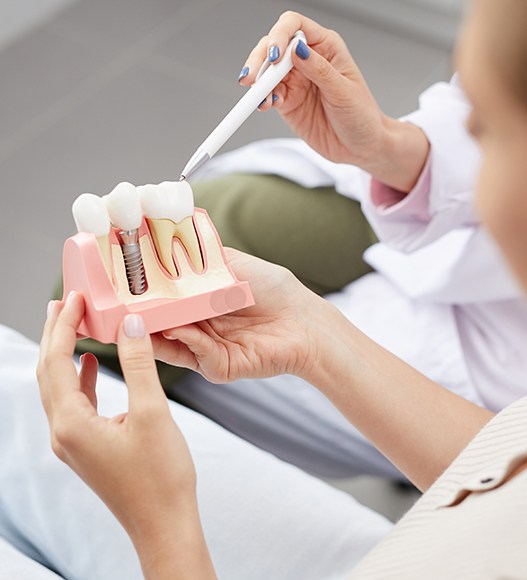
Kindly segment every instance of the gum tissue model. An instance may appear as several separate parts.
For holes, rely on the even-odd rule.
[[[109,194],[102,197],[88,193],[80,195],[72,206],[73,216],[79,233],[65,241],[63,263],[65,297],[72,289],[84,294],[86,309],[85,316],[80,328],[80,335],[108,343],[116,341],[119,325],[127,313],[139,313],[143,316],[148,332],[152,333],[228,313],[255,304],[248,283],[238,281],[227,263],[219,237],[206,211],[194,207],[193,191],[187,181],[180,181],[135,187],[131,183],[121,182]]]

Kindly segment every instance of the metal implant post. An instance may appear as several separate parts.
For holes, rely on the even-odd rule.
[[[127,231],[121,230],[119,234],[124,260],[126,273],[130,292],[134,295],[142,295],[147,289],[145,270],[139,242],[139,231],[136,229]]]

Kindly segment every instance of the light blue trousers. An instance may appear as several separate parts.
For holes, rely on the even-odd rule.
[[[175,403],[171,403],[171,411],[187,440],[197,469],[199,506],[206,538],[219,577],[229,580],[327,580],[343,577],[393,526],[387,520],[336,489],[244,441],[206,418]],[[0,535],[24,555],[50,568],[69,580],[132,580],[142,578],[138,560],[128,536],[97,496],[65,465],[54,456],[50,449],[48,425],[40,402],[35,373],[39,347],[11,330],[0,326]],[[98,392],[100,413],[108,416],[121,413],[127,409],[127,389],[120,380],[104,375],[99,377]],[[6,550],[0,562],[0,580],[19,578],[20,565],[35,566],[29,577],[33,580],[50,580],[55,576],[13,551]]]

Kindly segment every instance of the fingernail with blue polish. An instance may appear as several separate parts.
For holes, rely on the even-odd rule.
[[[275,61],[279,58],[280,54],[280,49],[276,46],[274,45],[269,48],[269,62],[271,62],[271,63]]]
[[[279,97],[277,95],[273,94],[272,97],[272,102],[273,104],[277,101]]]
[[[296,47],[295,51],[298,57],[299,56],[302,60],[306,60],[310,56],[310,51],[306,44],[301,40],[299,40]]]
[[[259,109],[266,101],[266,99],[263,99],[258,106]]]
[[[249,73],[249,67],[247,66],[245,66],[241,71],[238,77],[238,81],[239,81],[246,77]]]

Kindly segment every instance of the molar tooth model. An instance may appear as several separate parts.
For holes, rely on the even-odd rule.
[[[80,334],[107,343],[116,341],[119,325],[127,313],[140,313],[144,318],[147,331],[151,333],[225,314],[255,304],[248,283],[238,281],[227,263],[220,240],[205,210],[194,208],[193,192],[188,182],[164,182],[158,185],[134,186],[128,183],[121,183],[109,194],[103,197],[92,194],[81,194],[73,204],[72,211],[79,233],[66,240],[64,247],[63,267],[64,273],[64,295],[75,289],[84,295],[86,307],[85,316],[80,328]]]
[[[197,272],[203,272],[204,266],[197,235],[193,225],[194,205],[193,192],[188,182],[164,182],[158,185],[145,185],[138,188],[143,211],[152,234],[159,258],[163,265],[170,274],[175,277],[179,276],[173,257],[172,247],[174,237],[180,240],[186,251],[192,264]]]

